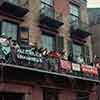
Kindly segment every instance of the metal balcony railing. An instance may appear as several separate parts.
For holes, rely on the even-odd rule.
[[[89,29],[89,27],[90,29],[89,24],[83,22],[78,20],[76,20],[70,23],[70,28],[71,36],[74,37],[78,37],[76,38],[80,37],[80,39],[84,39],[90,35],[92,35],[92,34]]]
[[[29,12],[28,5],[28,0],[0,0],[0,14],[4,16],[9,16],[7,17],[15,18],[15,19],[23,21],[22,19],[24,16],[25,15]]]
[[[2,3],[3,2],[7,2],[21,7],[28,8],[28,0],[1,0],[0,2]]]
[[[65,76],[87,80],[91,80],[94,81],[98,80],[98,71],[96,67],[94,67],[84,64],[73,63],[73,62],[63,59],[60,53],[56,51],[52,52],[51,52],[48,54],[47,54],[42,53],[42,48],[40,49],[34,47],[28,46],[18,46],[17,42],[9,40],[9,38],[4,37],[0,37],[0,63],[8,64],[8,65],[10,64],[14,66],[22,66],[26,68],[31,68],[35,70],[38,70],[39,72],[50,73],[48,74],[52,73],[54,76],[55,74],[58,75]],[[44,52],[46,53],[46,51]]]
[[[78,20],[75,21],[71,22],[73,23],[70,23],[71,28],[75,30],[80,29],[80,30],[89,31],[89,24],[83,22]]]

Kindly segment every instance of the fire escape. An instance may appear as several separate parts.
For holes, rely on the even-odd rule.
[[[85,40],[87,37],[92,35],[92,34],[89,30],[89,24],[83,22],[79,20],[80,21],[75,20],[77,21],[72,21],[74,22],[70,23],[70,28],[71,38],[74,39],[78,39],[80,41],[84,41],[85,43]]]
[[[57,32],[57,28],[58,30],[64,23],[62,21],[62,14],[55,11],[54,7],[52,7],[52,6],[47,4],[43,2],[41,2],[41,6],[40,15],[40,27],[41,27],[53,32]]]
[[[20,0],[13,0],[15,1],[7,0],[0,0],[0,14],[4,16],[11,17],[9,18],[17,19],[22,21],[25,14],[26,15],[27,14],[29,10],[28,11],[27,4],[28,3],[27,0],[25,0],[22,4],[22,1]]]
[[[73,41],[77,43],[78,42],[80,44],[85,44],[86,43],[86,39],[90,36],[92,35],[92,34],[89,29],[89,24],[83,22],[79,20],[78,21],[76,20],[70,23],[70,36],[72,40]],[[78,99],[79,100],[85,100],[86,99],[87,100],[88,97],[90,92],[95,92],[95,89],[94,91],[90,90],[95,86],[96,86],[96,83],[94,82],[92,83],[87,80],[83,80],[85,81],[78,79],[71,79],[70,82],[71,80],[73,90],[77,92],[79,94]],[[82,73],[78,73],[77,71],[75,72],[80,78],[81,74]]]

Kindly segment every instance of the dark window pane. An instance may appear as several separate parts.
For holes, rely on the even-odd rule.
[[[24,98],[23,94],[11,93],[0,93],[0,100],[23,100],[23,96]]]
[[[64,37],[61,36],[57,36],[56,39],[56,49],[59,51],[63,51],[64,47]]]
[[[48,89],[44,89],[43,96],[43,100],[58,100],[58,95],[56,90]]]
[[[29,28],[25,27],[20,27],[20,38],[19,36],[20,40],[18,40],[22,43],[20,44],[28,44],[29,40]]]
[[[84,52],[83,50],[84,53],[85,63],[90,64],[90,60],[89,47],[86,45],[85,44],[83,48]]]
[[[75,100],[89,100],[89,94],[84,92],[83,93],[79,92],[77,96],[77,99]]]

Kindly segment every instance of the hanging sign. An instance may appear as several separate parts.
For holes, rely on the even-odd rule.
[[[98,75],[98,68],[87,65],[81,65],[82,72],[90,74]]]
[[[25,60],[33,62],[40,62],[41,64],[42,60],[41,55],[37,52],[35,52],[31,49],[33,48],[18,48],[17,51],[17,58],[23,60]]]
[[[80,64],[72,63],[72,70],[75,71],[81,71]]]
[[[60,60],[60,64],[61,68],[67,70],[71,70],[71,63],[68,61],[64,60]]]

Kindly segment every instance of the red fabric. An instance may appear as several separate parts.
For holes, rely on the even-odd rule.
[[[61,56],[61,54],[60,53],[55,51],[56,52],[50,52],[49,56],[50,55],[52,57],[56,58],[60,58]]]

